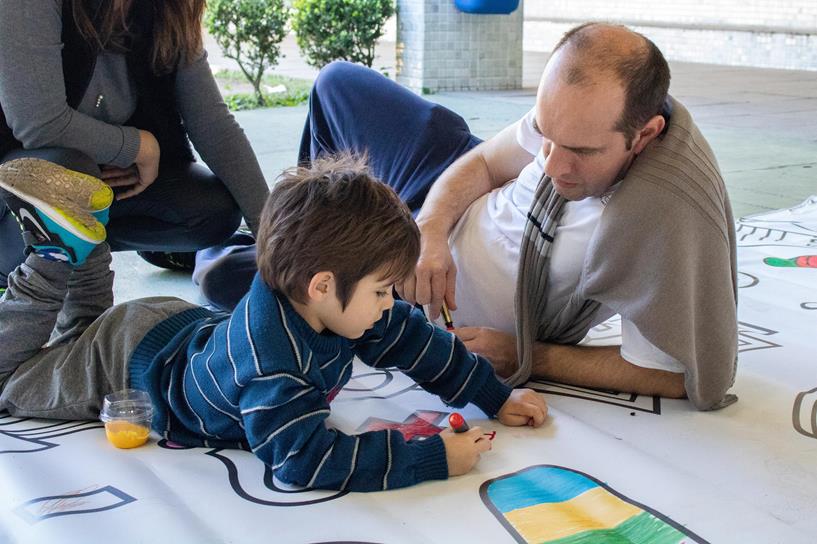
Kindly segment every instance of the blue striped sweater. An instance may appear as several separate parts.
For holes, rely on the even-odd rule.
[[[319,334],[296,312],[285,296],[273,291],[256,275],[250,291],[231,314],[214,314],[202,308],[191,309],[162,322],[149,332],[133,353],[129,366],[131,385],[149,392],[155,408],[153,428],[167,439],[184,445],[251,449],[283,482],[315,488],[367,491],[400,488],[431,479],[446,479],[448,472],[444,444],[439,436],[406,442],[399,431],[385,430],[350,436],[326,425],[331,399],[350,379],[354,355],[374,368],[396,367],[448,404],[459,408],[472,401],[489,416],[495,415],[510,394],[510,388],[498,381],[488,361],[467,351],[454,335],[430,324],[421,312],[399,300],[361,339],[351,340],[327,332]]]

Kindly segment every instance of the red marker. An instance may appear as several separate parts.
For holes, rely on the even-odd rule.
[[[470,428],[468,424],[460,414],[454,411],[449,417],[449,422],[450,426],[455,433],[462,433],[468,431]]]

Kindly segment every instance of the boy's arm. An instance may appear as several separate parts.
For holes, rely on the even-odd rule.
[[[431,324],[419,310],[402,301],[396,301],[394,307],[365,335],[353,347],[355,352],[364,363],[377,368],[396,367],[407,374],[426,390],[438,396],[449,405],[460,407],[472,402],[490,416],[495,416],[510,395],[511,389],[499,381],[487,359],[469,352],[455,335]]]
[[[441,438],[436,436],[420,441],[406,442],[399,431],[390,430],[367,432],[353,437],[326,426],[326,419],[330,413],[329,405],[323,393],[298,372],[279,372],[253,379],[243,390],[240,399],[242,423],[252,452],[272,468],[276,477],[287,483],[313,488],[358,491],[373,491],[406,487],[426,480],[447,478],[448,472],[445,447]]]

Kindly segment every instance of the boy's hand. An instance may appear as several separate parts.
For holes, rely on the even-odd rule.
[[[492,449],[492,442],[485,437],[480,427],[473,427],[464,433],[455,433],[450,429],[443,430],[440,435],[445,445],[449,476],[457,476],[469,472],[478,461],[482,452]]]
[[[529,389],[515,389],[501,408],[497,415],[498,420],[505,425],[510,426],[518,426],[529,425],[533,427],[540,427],[544,422],[547,416],[548,409],[545,400],[537,393]]]

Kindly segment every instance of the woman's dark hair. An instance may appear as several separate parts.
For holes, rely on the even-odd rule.
[[[201,23],[205,8],[205,0],[72,0],[72,12],[76,25],[84,39],[100,50],[126,52],[129,33],[129,14],[135,2],[151,3],[150,9],[154,9],[151,53],[151,68],[156,75],[171,73],[180,62],[191,62],[203,49]]]

